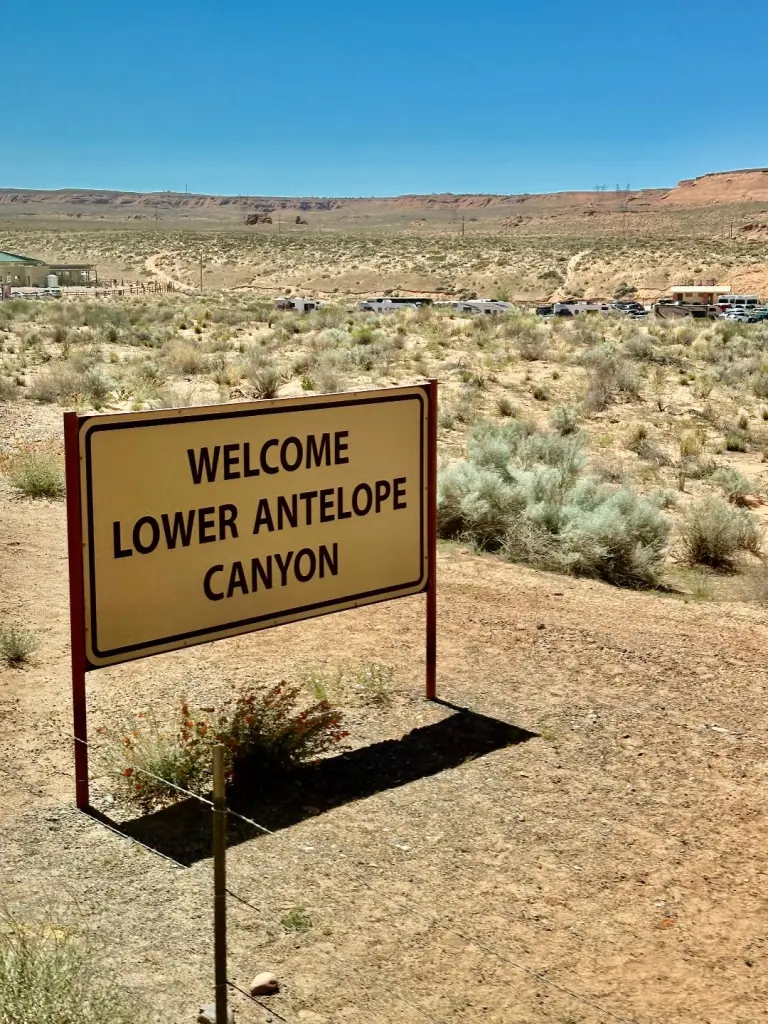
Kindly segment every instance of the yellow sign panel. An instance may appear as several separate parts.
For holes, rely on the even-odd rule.
[[[200,408],[96,416],[81,422],[80,450],[87,660],[93,668],[424,590],[427,582],[427,391],[416,387]]]

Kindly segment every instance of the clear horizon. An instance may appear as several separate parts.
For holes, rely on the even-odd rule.
[[[260,10],[235,0],[222,18],[196,0],[158,5],[137,0],[129,15],[117,8],[68,11],[42,0],[35,17],[51,31],[30,31],[26,19],[7,19],[5,65],[7,79],[18,84],[18,97],[4,108],[1,173],[5,188],[94,190],[236,195],[384,198],[410,194],[512,194],[594,190],[595,186],[670,189],[680,180],[730,168],[748,169],[768,164],[762,62],[744,60],[738,48],[718,46],[721,9],[708,0],[696,6],[696,27],[690,26],[691,6],[682,0],[648,0],[641,15],[595,0],[575,18],[566,0],[552,0],[546,13],[480,0],[471,6],[452,0],[388,7],[386,17],[346,0],[321,6],[298,0],[287,28],[281,10]],[[742,0],[739,18],[756,40],[768,29],[768,9],[754,0]]]

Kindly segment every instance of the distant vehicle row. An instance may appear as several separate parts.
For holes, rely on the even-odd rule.
[[[9,297],[12,299],[23,299],[32,300],[39,299],[62,298],[62,290],[59,288],[43,288],[41,289],[33,289],[24,291],[17,289],[11,289]]]
[[[537,306],[535,311],[537,315],[546,318],[554,316],[569,317],[584,313],[601,313],[605,314],[618,313],[633,318],[639,318],[648,316],[649,310],[638,302],[595,302],[575,300],[568,300]]]

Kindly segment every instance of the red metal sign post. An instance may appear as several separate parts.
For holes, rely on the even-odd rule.
[[[428,520],[427,526],[428,568],[426,599],[426,699],[435,700],[437,695],[436,686],[437,595],[436,580],[437,558],[437,471],[438,381],[433,379],[428,382]]]
[[[83,546],[81,510],[79,436],[79,415],[74,412],[64,413],[65,468],[70,604],[72,687],[73,699],[73,720],[76,803],[79,809],[84,810],[89,807],[88,751],[87,744],[87,712],[85,678],[86,670],[85,637],[85,610],[83,564]]]

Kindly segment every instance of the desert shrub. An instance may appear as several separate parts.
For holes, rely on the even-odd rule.
[[[154,394],[149,403],[151,408],[158,409],[186,408],[196,404],[196,389],[192,386],[177,386],[165,385]]]
[[[662,489],[650,495],[649,500],[660,509],[670,509],[676,507],[678,498],[676,494],[673,490],[667,489]]]
[[[625,341],[623,347],[624,354],[631,358],[641,361],[651,361],[654,357],[654,351],[653,340],[648,334],[636,334]]]
[[[313,926],[313,922],[311,917],[303,906],[296,906],[281,917],[280,923],[286,931],[300,933],[304,933],[310,930]]]
[[[389,706],[392,702],[392,694],[391,690],[394,677],[394,667],[377,662],[368,662],[358,666],[337,668],[329,671],[315,668],[305,673],[302,681],[317,700],[328,702],[345,702],[350,700],[354,703],[370,706]]]
[[[748,447],[748,439],[744,431],[737,428],[733,428],[726,433],[724,443],[726,451],[730,451],[743,453],[747,451]]]
[[[153,359],[140,359],[132,365],[132,371],[136,386],[140,388],[149,387],[160,387],[168,380],[168,373],[166,367],[162,365]]]
[[[15,381],[4,377],[0,377],[0,403],[8,403],[13,401],[18,397],[19,389]]]
[[[678,437],[678,446],[681,459],[696,458],[700,457],[703,451],[703,442],[701,436],[695,431],[685,431]]]
[[[65,404],[75,401],[82,393],[82,381],[81,376],[69,362],[50,366],[40,373],[32,382],[27,391],[29,398],[35,401],[48,404],[53,403]]]
[[[603,411],[620,396],[634,398],[639,396],[639,383],[635,369],[618,352],[612,345],[604,344],[592,349],[586,353],[582,360],[589,370],[587,386],[583,402],[585,410],[589,413]]]
[[[578,431],[578,416],[575,410],[567,406],[562,405],[555,408],[551,413],[549,417],[549,421],[550,425],[555,432],[562,436],[566,436],[574,434]]]
[[[501,551],[507,558],[551,570],[598,577],[620,585],[638,586],[655,584],[664,556],[670,525],[656,505],[626,488],[611,487],[590,476],[582,476],[584,438],[579,434],[568,437],[538,434],[528,423],[502,425],[485,424],[471,432],[467,459],[442,468],[438,482],[438,532],[442,537],[466,539],[480,550]]]
[[[334,367],[327,365],[318,366],[315,376],[315,390],[324,394],[343,392],[347,384],[344,378]]]
[[[469,461],[460,461],[446,467],[440,472],[438,480],[438,505],[437,520],[438,532],[441,537],[469,539],[480,550],[498,550],[503,543],[509,524],[522,507],[523,501],[495,468],[486,468]]]
[[[718,497],[711,495],[701,499],[687,510],[680,527],[681,539],[687,560],[692,564],[702,564],[717,568],[731,568],[738,554],[744,551],[758,554],[760,550],[760,539],[756,524],[751,516],[745,510],[735,509]]]
[[[257,398],[264,399],[271,399],[276,397],[280,387],[284,381],[283,376],[277,368],[273,366],[266,366],[247,376],[254,389]]]
[[[69,330],[64,324],[58,324],[54,326],[51,337],[53,342],[57,344],[63,345],[67,342],[69,334]]]
[[[112,396],[117,384],[101,367],[92,367],[83,374],[81,385],[81,393],[91,404],[94,409],[101,410]]]
[[[249,686],[243,687],[221,709],[205,708],[193,713],[186,698],[181,698],[175,723],[165,728],[153,717],[140,714],[123,730],[99,730],[106,740],[103,757],[118,778],[125,796],[146,810],[174,801],[181,796],[176,787],[200,794],[210,791],[212,784],[213,745],[220,743],[226,748],[227,777],[230,783],[236,784],[257,774],[284,770],[302,762],[313,761],[342,744],[347,735],[342,725],[342,712],[323,699],[307,706],[302,702],[302,687],[284,682],[265,690]]]
[[[739,506],[744,506],[746,497],[752,490],[746,478],[736,470],[730,467],[720,467],[711,476],[711,482],[721,488],[730,503]]]
[[[394,669],[390,666],[375,662],[368,662],[358,667],[351,672],[351,685],[353,693],[357,700],[364,705],[373,706],[389,706],[392,702],[392,694],[391,690],[394,677]]]
[[[0,660],[9,667],[19,668],[27,663],[31,655],[39,647],[39,642],[31,631],[20,625],[14,623],[0,627]]]
[[[539,328],[531,331],[520,334],[514,341],[521,359],[528,361],[542,361],[546,359],[548,354],[548,347],[545,334]]]
[[[44,497],[53,498],[62,498],[65,492],[65,484],[63,471],[59,459],[47,453],[28,452],[17,457],[12,461],[8,477],[11,484],[18,492],[27,497],[38,498]]]
[[[202,374],[207,370],[208,360],[204,353],[192,344],[179,343],[170,346],[165,355],[166,362],[171,372],[185,376],[192,376]]]
[[[5,1024],[135,1024],[149,1018],[135,1007],[135,1000],[115,986],[111,972],[95,960],[86,942],[72,935],[62,927],[29,925],[6,915],[0,930],[0,990],[2,997],[0,1020]]]
[[[372,343],[377,340],[378,333],[372,325],[368,324],[362,324],[354,329],[351,333],[352,339],[359,344],[367,345]]]
[[[641,458],[658,466],[666,466],[671,465],[672,459],[649,435],[649,427],[643,423],[638,423],[631,427],[625,443],[627,449],[634,452]]]
[[[753,392],[756,397],[763,399],[768,398],[768,372],[763,370],[753,378],[752,385]]]
[[[499,415],[503,417],[514,417],[517,412],[515,405],[509,397],[505,395],[501,395],[497,400],[496,406]]]

